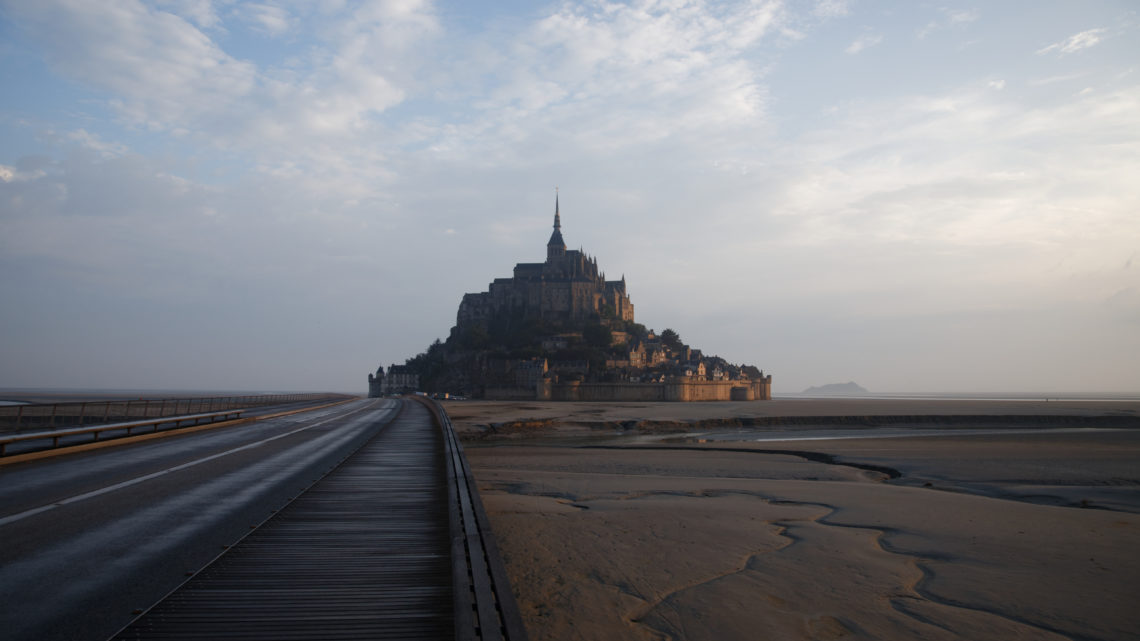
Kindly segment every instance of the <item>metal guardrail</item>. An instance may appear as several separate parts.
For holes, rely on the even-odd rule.
[[[97,442],[102,432],[125,430],[127,436],[132,435],[132,430],[143,427],[153,427],[152,431],[157,432],[160,425],[173,424],[170,429],[181,428],[183,422],[192,421],[195,426],[208,419],[209,421],[238,419],[245,410],[241,409],[179,416],[165,416],[160,418],[124,423],[111,423],[88,427],[58,430],[47,432],[23,432],[7,436],[0,436],[0,457],[7,455],[7,445],[18,442],[52,440],[51,449],[59,447],[61,438],[88,434],[92,435],[92,442]]]
[[[259,407],[298,402],[352,398],[348,395],[323,393],[285,394],[172,398],[104,400],[96,401],[9,405],[0,406],[0,431],[11,432],[20,430],[92,425],[155,418]]]
[[[525,641],[527,636],[489,521],[479,496],[476,484],[450,420],[438,401],[417,395],[415,399],[428,406],[438,422],[444,436],[448,488],[453,576],[455,639],[459,641]]]

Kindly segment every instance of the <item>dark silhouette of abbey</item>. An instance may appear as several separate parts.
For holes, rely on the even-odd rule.
[[[624,274],[620,280],[607,280],[594,258],[579,250],[567,250],[562,234],[559,198],[556,194],[554,228],[547,244],[545,262],[515,264],[512,278],[495,278],[485,292],[464,294],[455,323],[446,342],[437,342],[402,366],[393,365],[386,376],[382,368],[369,377],[370,395],[377,396],[422,387],[425,391],[456,393],[483,398],[552,400],[769,400],[771,378],[753,366],[738,366],[685,345],[672,328],[658,334],[635,322],[633,305],[628,294]]]

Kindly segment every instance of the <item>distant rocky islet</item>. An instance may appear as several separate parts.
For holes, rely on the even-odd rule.
[[[810,387],[802,392],[802,394],[821,395],[865,395],[871,393],[866,389],[854,382],[849,382],[845,383],[834,383]]]

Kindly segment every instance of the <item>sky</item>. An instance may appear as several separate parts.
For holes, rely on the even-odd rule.
[[[545,256],[557,187],[566,244],[594,256],[610,280],[625,276],[638,321],[654,329],[672,328],[692,347],[771,372],[775,394],[852,380],[875,392],[1140,392],[1140,8],[1133,1],[1004,0],[1000,2],[825,0],[566,2],[383,0],[340,2],[198,0],[0,0],[0,387],[364,391],[368,372],[407,359],[448,334],[462,296]]]

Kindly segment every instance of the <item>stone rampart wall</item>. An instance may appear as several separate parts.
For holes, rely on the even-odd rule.
[[[533,388],[509,387],[493,387],[489,386],[484,389],[483,399],[488,400],[535,400],[536,395]]]
[[[582,383],[579,388],[578,400],[602,402],[611,401],[643,401],[648,402],[666,400],[664,384],[618,383]]]
[[[637,402],[670,401],[682,402],[770,400],[771,375],[759,381],[698,381],[674,379],[661,383],[583,383],[577,382],[553,383],[544,380],[538,384],[534,398],[538,400],[612,402]]]

